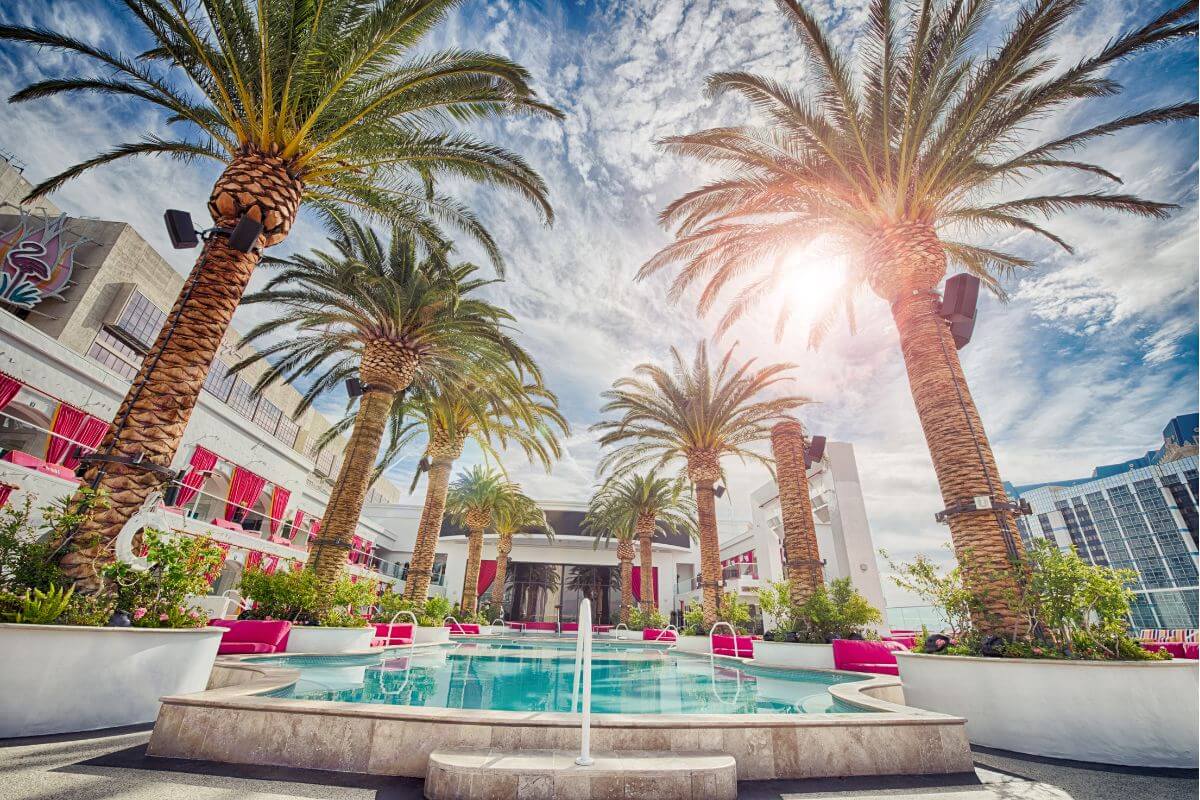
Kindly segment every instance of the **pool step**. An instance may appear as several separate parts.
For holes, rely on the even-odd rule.
[[[640,751],[602,752],[593,754],[594,764],[585,767],[574,764],[578,751],[549,750],[505,751],[478,749],[448,749],[431,752],[424,792],[428,800],[478,800],[496,798],[519,798],[526,800],[589,800],[593,798],[620,798],[627,800],[736,800],[736,763],[731,755],[715,752],[674,752]]]

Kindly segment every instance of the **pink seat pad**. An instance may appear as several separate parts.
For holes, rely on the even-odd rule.
[[[278,620],[234,620],[218,619],[211,622],[213,626],[227,628],[222,638],[222,646],[234,643],[260,643],[270,646],[272,650],[283,647],[291,628],[291,622]]]
[[[711,635],[711,652],[718,655],[726,655],[745,658],[753,658],[753,639],[749,636]]]
[[[259,642],[224,642],[219,645],[218,655],[233,654],[248,654],[271,653],[276,652],[276,647],[271,645]]]
[[[663,629],[647,628],[643,630],[643,640],[650,641],[676,641],[677,639],[675,632],[671,630]]]
[[[851,671],[878,674],[899,675],[898,665],[894,664],[868,663],[857,663],[852,662],[837,666],[841,669]]]

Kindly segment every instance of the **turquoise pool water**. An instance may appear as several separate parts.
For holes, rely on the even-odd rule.
[[[413,652],[403,647],[368,656],[316,656],[270,659],[272,664],[301,670],[297,684],[270,696],[312,700],[490,710],[572,712],[574,643],[552,643],[472,643]],[[827,692],[830,685],[855,679],[821,672],[783,670],[739,665],[702,656],[597,642],[592,655],[592,713],[652,714],[859,713],[865,711],[836,700]]]

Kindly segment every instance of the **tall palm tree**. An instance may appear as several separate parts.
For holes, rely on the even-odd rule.
[[[902,21],[892,0],[872,0],[857,70],[801,0],[776,0],[795,32],[807,66],[804,93],[765,76],[744,72],[715,72],[707,81],[712,96],[736,91],[760,113],[764,124],[714,128],[664,140],[669,151],[726,169],[725,175],[672,201],[659,217],[677,238],[642,267],[639,278],[678,263],[674,295],[701,281],[700,311],[710,310],[728,286],[741,286],[719,324],[723,331],[771,292],[782,277],[798,267],[788,256],[819,238],[849,254],[850,267],[840,301],[814,328],[816,340],[842,306],[852,321],[852,300],[865,285],[890,305],[918,413],[939,481],[956,550],[977,565],[970,579],[977,594],[990,596],[991,612],[980,627],[1007,628],[1019,614],[1009,601],[1018,583],[1014,563],[1021,552],[1009,502],[945,321],[939,315],[938,287],[950,263],[974,275],[1001,297],[1000,279],[1034,264],[1022,255],[968,241],[971,233],[1032,234],[1070,252],[1070,246],[1037,219],[1076,209],[1094,209],[1162,218],[1173,206],[1114,191],[1069,188],[1072,178],[1120,182],[1109,169],[1075,158],[1074,151],[1099,138],[1139,126],[1195,118],[1196,102],[1183,102],[1126,113],[1100,124],[1081,124],[1075,101],[1114,95],[1122,89],[1110,72],[1114,65],[1148,49],[1196,35],[1196,2],[1189,0],[1105,43],[1076,62],[1059,67],[1050,47],[1086,4],[1079,0],[1027,0],[1001,38],[984,48],[979,41],[995,4],[989,0],[921,3]],[[1034,174],[1054,174],[1060,181],[1058,190],[1022,196],[1013,192]],[[1052,114],[1068,133],[1030,145],[1031,131]],[[978,496],[990,498],[991,510],[975,510]],[[776,332],[788,321],[784,307]]]
[[[681,532],[694,537],[696,529],[696,505],[682,476],[668,478],[651,470],[645,473],[633,473],[613,476],[601,486],[593,501],[604,509],[604,522],[611,525],[632,527],[639,546],[641,605],[644,611],[654,611],[653,565],[652,544],[655,534],[660,531],[672,533]]]
[[[458,124],[519,113],[558,115],[532,91],[527,70],[506,58],[477,51],[423,49],[423,39],[462,0],[326,0],[316,4],[281,0],[213,0],[200,4],[158,0],[124,0],[129,20],[152,45],[140,54],[122,54],[44,27],[0,25],[0,38],[73,57],[95,68],[35,82],[14,93],[9,102],[24,102],[66,94],[97,93],[155,108],[177,133],[165,137],[151,133],[75,165],[33,187],[27,199],[43,196],[90,169],[133,156],[162,155],[183,161],[213,159],[224,168],[207,203],[216,228],[229,230],[246,216],[262,223],[264,232],[249,253],[233,249],[224,234],[209,237],[156,343],[120,407],[100,452],[122,461],[97,462],[85,475],[84,483],[108,491],[109,507],[80,527],[60,558],[62,567],[85,592],[98,590],[97,567],[112,560],[112,540],[163,479],[140,462],[167,469],[175,454],[209,368],[263,249],[285,240],[303,204],[327,219],[341,219],[349,212],[367,213],[436,239],[436,223],[450,224],[479,241],[501,267],[495,242],[467,207],[435,190],[435,179],[447,176],[515,190],[552,219],[543,180],[520,156],[470,135]]]
[[[771,428],[771,445],[782,518],[785,574],[790,587],[791,602],[799,607],[824,584],[824,574],[815,529],[806,463],[806,442],[802,425],[796,419],[785,419]]]
[[[455,461],[460,457],[468,440],[473,442],[489,457],[499,462],[499,454],[511,446],[522,450],[530,461],[538,461],[548,470],[561,451],[559,436],[569,431],[565,418],[558,412],[556,396],[541,384],[541,377],[530,361],[525,373],[533,377],[526,383],[518,371],[478,371],[478,380],[447,382],[413,392],[392,406],[392,433],[381,463],[392,463],[411,443],[424,438],[424,456],[413,480],[414,490],[422,472],[428,472],[428,483],[404,595],[411,600],[424,600],[427,594],[445,510],[450,476]]]
[[[617,418],[598,422],[592,429],[600,433],[600,446],[613,448],[600,459],[600,472],[621,475],[649,465],[655,469],[681,462],[695,490],[698,519],[705,627],[715,624],[721,593],[721,572],[714,489],[722,474],[721,459],[729,455],[769,465],[769,460],[749,446],[768,439],[771,425],[784,418],[785,413],[808,402],[808,398],[787,393],[766,399],[757,399],[778,387],[792,365],[781,363],[755,368],[753,359],[736,366],[731,347],[715,366],[710,361],[706,346],[701,341],[690,364],[673,347],[671,369],[647,362],[635,367],[634,376],[620,379],[602,395],[606,401],[600,412],[618,414]]]
[[[607,543],[615,538],[618,542],[617,553],[620,574],[621,596],[619,621],[627,625],[631,622],[631,613],[634,606],[634,598],[632,588],[632,566],[635,556],[634,542],[637,536],[633,520],[615,508],[610,495],[601,486],[593,495],[589,502],[589,507],[584,519],[583,528],[593,536],[597,547],[602,540]]]
[[[460,604],[464,610],[475,611],[478,599],[478,584],[485,529],[493,525],[498,511],[508,500],[509,495],[520,491],[519,487],[506,479],[502,472],[477,465],[459,475],[449,487],[446,504],[446,514],[456,524],[464,526],[468,532],[468,553]]]
[[[496,572],[491,593],[493,603],[503,604],[509,559],[514,535],[519,532],[542,533],[550,540],[554,539],[555,533],[544,512],[533,499],[521,492],[515,492],[508,495],[505,502],[493,513],[493,526],[498,536],[497,547]]]
[[[330,589],[343,568],[375,468],[394,402],[417,380],[421,385],[452,381],[487,370],[490,374],[511,373],[513,364],[536,373],[534,362],[510,336],[510,313],[476,297],[491,281],[477,278],[474,265],[451,263],[447,246],[429,247],[404,229],[395,228],[386,246],[374,232],[354,221],[339,224],[332,253],[319,251],[285,260],[263,290],[246,296],[244,304],[271,303],[279,312],[247,333],[247,343],[270,337],[278,339],[232,367],[235,371],[263,361],[269,365],[253,388],[258,392],[281,380],[315,378],[294,412],[300,414],[325,393],[357,375],[363,388],[340,470],[326,507],[321,534],[309,563],[324,588]]]

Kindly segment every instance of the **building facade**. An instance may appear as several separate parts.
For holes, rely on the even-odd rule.
[[[1163,447],[1125,463],[1098,467],[1090,478],[1014,487],[1012,493],[1029,504],[1033,513],[1017,518],[1021,536],[1027,543],[1037,539],[1051,540],[1061,548],[1072,548],[1089,563],[1133,570],[1138,574],[1131,620],[1135,628],[1198,628],[1197,579],[1198,528],[1197,523],[1197,499],[1196,414],[1174,418],[1165,428]],[[1185,455],[1190,446],[1193,454]]]
[[[849,577],[855,588],[883,614],[886,606],[853,448],[848,442],[828,442],[822,459],[814,463],[808,471],[815,530],[826,581]],[[721,537],[722,578],[727,592],[732,592],[749,605],[754,615],[758,613],[758,590],[769,582],[784,580],[783,533],[778,487],[772,479],[751,494],[752,521]],[[676,610],[699,598],[698,570],[681,578],[677,587]],[[769,628],[773,621],[765,620],[763,624]]]
[[[185,279],[126,223],[68,216],[45,200],[33,206],[19,205],[30,186],[10,159],[0,158],[0,485],[0,492],[9,503],[23,503],[27,495],[37,507],[72,493],[78,484],[79,457],[99,445],[143,360],[153,344]],[[215,586],[218,592],[234,587],[245,563],[302,563],[323,516],[331,481],[339,469],[342,447],[338,442],[319,450],[316,444],[331,422],[311,408],[298,418],[291,416],[301,395],[289,384],[274,385],[257,396],[250,388],[266,367],[260,364],[232,376],[228,368],[252,352],[231,329],[209,373],[173,465],[179,477],[164,501],[173,525],[231,546],[226,572]],[[364,516],[352,556],[352,572],[395,580],[396,568],[381,561],[372,550],[383,528]],[[402,493],[392,483],[382,479],[371,488],[370,500],[378,505],[397,501]]]

